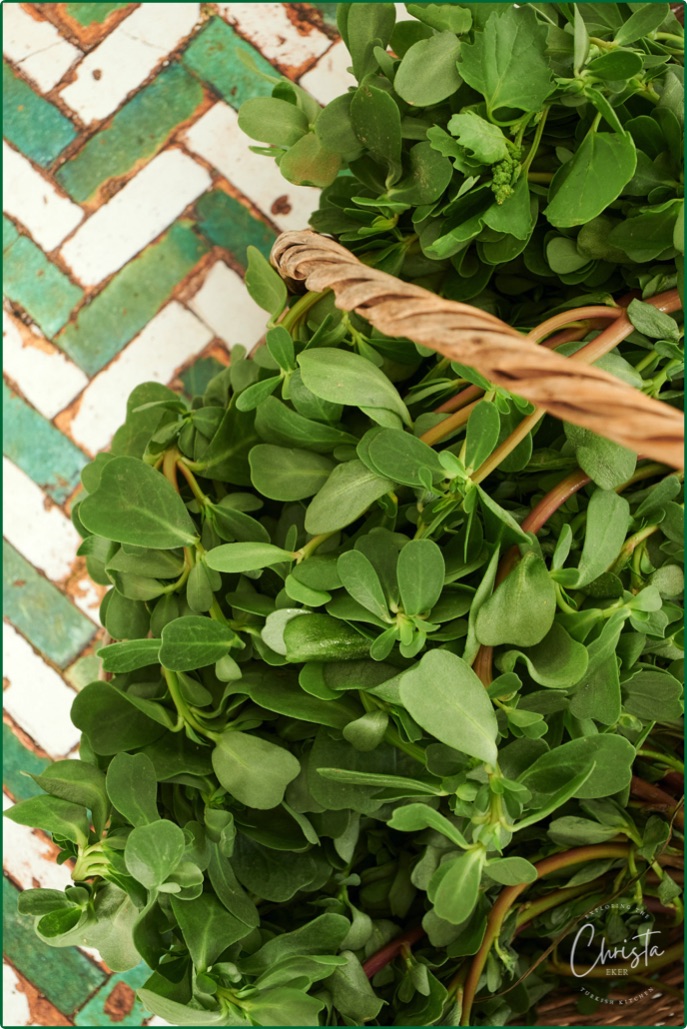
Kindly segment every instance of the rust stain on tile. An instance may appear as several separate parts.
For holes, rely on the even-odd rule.
[[[107,1014],[112,1022],[121,1022],[132,1011],[135,1000],[135,994],[132,988],[123,981],[119,981],[115,985],[104,1004],[104,1013]]]
[[[71,426],[72,422],[78,413],[83,399],[83,394],[80,394],[65,408],[56,415],[53,420],[53,424],[67,437],[71,438]]]
[[[316,30],[322,33],[331,39],[339,38],[336,29],[326,23],[319,10],[310,4],[304,3],[284,3],[284,7],[289,20],[300,34],[307,35]]]
[[[42,3],[34,5],[26,3],[26,7],[34,6],[39,9],[44,18],[52,22],[68,40],[87,52],[91,50],[101,42],[104,37],[113,31],[116,26],[133,12],[141,4],[133,3],[121,9],[110,12],[102,23],[93,23],[87,26],[81,24],[69,15],[66,3]]]
[[[288,195],[284,194],[275,199],[270,208],[270,212],[274,215],[287,215],[291,212],[292,208]]]
[[[229,265],[243,277],[243,270],[237,265],[236,260],[228,251],[221,247],[215,246],[204,255],[187,276],[178,283],[172,292],[172,298],[184,303],[193,297],[202,286],[212,265],[220,258]]]
[[[30,326],[26,324],[23,317],[19,317],[17,311],[12,311],[8,316],[13,325],[17,330],[21,338],[22,348],[33,348],[53,356],[63,353],[57,347],[44,337],[33,332]]]

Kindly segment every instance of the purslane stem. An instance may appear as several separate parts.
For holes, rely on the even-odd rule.
[[[464,986],[463,1003],[460,1026],[469,1026],[472,1006],[482,972],[492,946],[499,935],[506,917],[516,900],[529,884],[524,883],[509,887],[503,890],[495,902],[488,917],[485,934],[481,945],[471,964]],[[538,879],[575,864],[602,859],[628,858],[631,852],[630,844],[596,844],[572,849],[546,858],[535,864]],[[460,981],[456,975],[449,985],[449,994],[453,991]]]
[[[476,400],[467,406],[463,407],[436,425],[425,431],[419,438],[428,445],[432,446],[448,436],[458,428],[467,423],[470,415],[480,401]]]

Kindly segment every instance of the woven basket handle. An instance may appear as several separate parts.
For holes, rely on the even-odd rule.
[[[305,283],[308,289],[317,292],[333,289],[338,308],[358,313],[387,336],[403,337],[432,349],[453,360],[472,367],[496,385],[521,396],[560,419],[583,426],[642,455],[680,469],[683,465],[684,432],[682,415],[674,408],[648,397],[600,369],[539,346],[491,314],[471,306],[446,299],[360,262],[354,255],[334,241],[311,231],[291,231],[280,234],[270,254],[274,265],[285,279]]]

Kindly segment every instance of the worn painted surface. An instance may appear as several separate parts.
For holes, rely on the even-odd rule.
[[[288,185],[269,160],[253,155],[237,124],[237,110],[244,99],[269,93],[270,84],[247,69],[246,56],[261,70],[300,81],[321,103],[347,87],[346,57],[335,31],[334,5],[251,3],[3,3],[4,33],[4,286],[5,664],[5,806],[38,791],[28,773],[39,774],[49,760],[76,755],[79,737],[68,716],[74,693],[98,676],[98,609],[102,590],[88,581],[69,514],[85,462],[108,444],[124,413],[126,395],[140,381],[155,380],[200,393],[234,343],[252,344],[261,336],[265,317],[248,296],[242,281],[248,244],[267,254],[279,230],[305,226],[318,192]],[[54,950],[37,942],[28,919],[16,913],[17,891],[35,885],[62,888],[69,868],[55,865],[53,844],[43,833],[7,823],[4,892],[5,913],[4,1026],[138,1026],[147,1020],[134,995],[147,970],[114,975],[92,951]]]

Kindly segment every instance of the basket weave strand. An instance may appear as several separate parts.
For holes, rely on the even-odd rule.
[[[404,337],[436,351],[454,361],[471,366],[496,385],[521,396],[556,417],[591,430],[645,456],[677,468],[683,467],[684,433],[682,415],[672,407],[648,397],[600,369],[577,360],[571,360],[534,343],[496,317],[469,305],[448,300],[360,262],[354,255],[334,241],[308,230],[281,233],[272,250],[272,262],[283,277],[295,283],[302,282],[312,291],[334,290],[337,307],[358,313],[384,334],[394,337]]]

